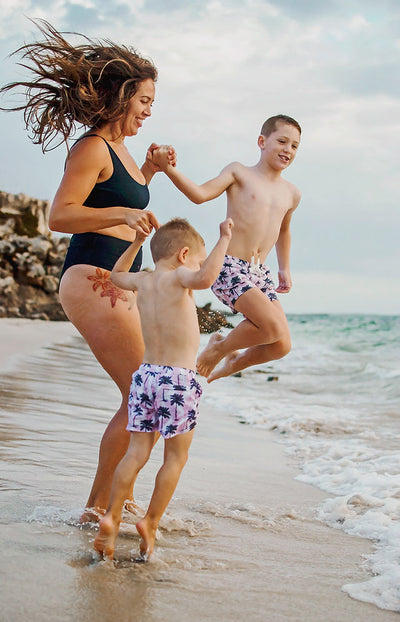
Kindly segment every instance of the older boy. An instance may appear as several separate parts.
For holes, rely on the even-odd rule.
[[[297,121],[285,115],[278,115],[268,119],[262,127],[258,142],[261,153],[257,165],[249,167],[234,162],[225,167],[217,177],[199,186],[183,175],[180,171],[168,164],[164,149],[153,151],[153,159],[162,168],[177,187],[193,202],[199,204],[217,197],[226,191],[227,197],[227,216],[233,219],[235,226],[221,273],[211,288],[217,297],[235,313],[240,312],[245,316],[244,320],[224,338],[218,332],[212,336],[207,346],[198,358],[197,369],[210,382],[218,378],[232,374],[250,366],[281,358],[291,350],[290,335],[286,317],[276,294],[289,292],[292,284],[289,263],[291,238],[289,225],[294,211],[300,200],[300,192],[295,186],[282,178],[281,174],[294,160],[300,141],[301,129]],[[270,273],[264,262],[275,244],[279,268],[279,285],[275,291]],[[221,367],[215,366],[223,359]]]
[[[157,230],[151,241],[151,250],[155,266],[154,272],[129,273],[129,269],[145,237],[138,233],[135,241],[119,259],[111,273],[111,279],[118,287],[136,292],[145,346],[144,362],[133,376],[128,410],[129,420],[127,428],[131,433],[129,448],[115,471],[108,510],[99,525],[99,532],[93,547],[105,557],[112,558],[119,529],[123,504],[140,470],[148,460],[159,432],[165,438],[164,462],[157,475],[153,493],[146,515],[135,525],[141,537],[140,552],[145,560],[153,553],[156,531],[160,520],[172,497],[186,462],[196,423],[201,387],[195,377],[196,356],[199,344],[199,328],[192,290],[209,288],[219,273],[231,236],[232,221],[228,219],[220,225],[220,238],[210,255],[206,256],[204,241],[194,228],[184,219],[174,219]]]

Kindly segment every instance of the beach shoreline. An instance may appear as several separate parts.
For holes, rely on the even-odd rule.
[[[185,537],[166,522],[159,554],[134,587],[133,592],[126,593],[126,581],[131,582],[132,567],[124,570],[122,585],[107,599],[105,592],[95,603],[92,592],[114,584],[116,579],[103,568],[94,570],[76,562],[79,547],[91,547],[93,535],[72,531],[66,539],[60,528],[56,530],[29,522],[6,522],[2,535],[3,613],[6,619],[23,620],[29,601],[30,620],[91,620],[101,616],[103,620],[132,620],[129,613],[133,597],[142,601],[141,622],[163,620],[168,622],[245,619],[249,622],[266,621],[327,622],[340,620],[356,622],[390,622],[399,619],[397,614],[351,598],[340,589],[342,585],[368,579],[369,573],[361,566],[363,556],[372,546],[368,542],[328,527],[316,519],[316,509],[328,496],[319,489],[295,480],[298,470],[269,430],[239,424],[238,420],[203,403],[190,458],[168,512],[170,517],[176,514],[195,524],[203,517],[209,533],[200,537]],[[37,320],[0,319],[1,350],[0,373],[10,376],[31,356],[48,346],[67,342],[79,333],[67,322],[45,322]],[[138,486],[138,498],[146,498],[160,461],[162,448],[160,443]],[[181,581],[175,583],[170,576],[169,545],[174,545],[174,556],[186,555],[188,560],[183,572],[175,558],[171,569],[182,574]],[[128,544],[120,537],[117,548],[122,560],[126,561]],[[46,601],[37,586],[46,581],[53,596]],[[82,603],[82,594],[74,605],[74,584],[87,595]],[[69,609],[59,616],[56,600],[68,603]],[[113,599],[119,599],[118,613],[110,610]],[[142,594],[148,590],[152,591],[151,607]],[[186,579],[190,582],[192,576],[197,585],[183,590]],[[91,601],[91,607],[85,610],[85,601]],[[39,539],[41,549],[34,552]],[[213,579],[207,581],[207,572]]]

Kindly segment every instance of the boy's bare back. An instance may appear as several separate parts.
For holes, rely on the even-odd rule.
[[[227,218],[220,226],[220,237],[208,257],[202,237],[183,219],[174,219],[160,228],[155,234],[151,244],[152,253],[156,269],[151,273],[145,272],[133,273],[129,271],[133,261],[147,235],[138,233],[135,240],[117,261],[111,274],[111,279],[118,287],[136,292],[145,349],[143,363],[184,368],[195,370],[200,335],[193,290],[208,289],[218,276],[231,237],[232,221]]]
[[[199,331],[196,308],[192,291],[182,286],[179,279],[180,268],[173,270],[166,270],[157,266],[153,273],[140,273],[137,285],[137,301],[145,346],[144,362],[195,369],[196,359],[199,343]]]

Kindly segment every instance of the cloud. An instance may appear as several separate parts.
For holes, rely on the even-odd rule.
[[[257,138],[262,121],[279,111],[295,117],[303,127],[302,142],[295,162],[284,175],[302,189],[303,198],[293,220],[293,270],[314,271],[316,262],[327,275],[339,272],[346,278],[349,270],[362,280],[366,272],[376,280],[383,271],[387,280],[393,277],[400,258],[396,236],[400,224],[397,152],[398,148],[400,92],[398,84],[400,7],[397,0],[312,1],[262,0],[199,1],[121,0],[54,0],[16,0],[17,5],[0,5],[0,51],[2,57],[26,41],[39,36],[25,15],[46,18],[61,30],[81,31],[92,38],[108,38],[133,46],[154,60],[160,72],[153,114],[136,137],[126,144],[140,164],[150,141],[173,143],[178,149],[179,167],[198,182],[214,176],[226,163],[237,159],[250,166],[258,160]],[[53,195],[62,170],[63,150],[41,157],[39,148],[28,145],[21,118],[1,115],[3,140],[9,145],[8,161],[18,161],[25,176],[6,162],[0,174],[0,187],[17,193],[21,190],[44,198]],[[208,246],[215,241],[218,221],[225,212],[225,198],[199,208],[192,207],[165,178],[158,175],[152,183],[152,209],[164,219],[175,214],[188,214],[205,237]],[[3,75],[6,80],[16,76],[15,59],[3,62]],[[368,303],[365,287],[359,294]]]

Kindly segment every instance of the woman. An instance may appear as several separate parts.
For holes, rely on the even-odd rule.
[[[27,103],[12,110],[24,110],[26,126],[33,129],[35,141],[46,151],[53,140],[61,136],[61,142],[66,142],[78,123],[89,129],[68,152],[64,175],[51,207],[49,225],[52,230],[73,234],[60,281],[60,301],[67,316],[85,339],[95,356],[120,389],[122,399],[120,407],[110,422],[101,441],[97,471],[82,521],[96,520],[106,509],[114,471],[128,446],[129,434],[125,429],[127,421],[127,404],[132,373],[140,366],[144,349],[138,312],[133,294],[119,289],[110,282],[109,273],[117,259],[135,238],[137,230],[147,233],[159,226],[156,217],[149,211],[143,211],[149,201],[148,184],[158,169],[152,162],[152,153],[158,146],[153,143],[148,150],[145,162],[140,169],[123,144],[126,137],[136,135],[144,122],[150,116],[155,94],[156,67],[133,50],[107,41],[104,45],[86,38],[83,45],[72,46],[47,22],[41,21],[38,26],[45,37],[44,41],[26,45],[17,51],[30,61],[35,81],[6,85],[4,92],[22,85],[27,89]],[[141,264],[140,251],[130,270],[139,271]],[[175,163],[174,149],[163,150],[171,163]]]

